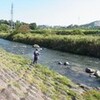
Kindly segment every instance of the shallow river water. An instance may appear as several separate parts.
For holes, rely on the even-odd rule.
[[[62,52],[54,50],[46,49],[48,48],[43,48],[42,52],[41,50],[40,52],[40,56],[39,63],[43,65],[47,66],[51,69],[56,71],[63,75],[68,77],[73,81],[77,83],[80,83],[85,84],[89,86],[96,87],[100,87],[100,79],[98,79],[94,77],[88,77],[90,76],[86,73],[85,72],[85,68],[88,67],[100,70],[100,59],[91,57],[83,56],[67,53]],[[0,47],[6,50],[7,51],[17,54],[19,54],[29,58],[32,60],[32,56],[34,49],[31,45],[28,45],[20,43],[8,41],[9,40],[0,39]],[[69,65],[66,66],[62,65],[58,65],[59,60],[60,61],[64,63],[64,62],[67,62],[65,61],[69,62]]]

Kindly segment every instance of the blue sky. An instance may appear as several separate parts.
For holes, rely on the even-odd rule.
[[[0,0],[0,19],[3,19],[10,20],[11,18],[10,12],[11,8],[11,2],[13,1],[14,5],[14,21],[18,20],[30,23],[31,22],[35,22],[39,25],[67,25],[65,26],[72,24],[83,24],[91,22],[96,20],[100,20],[100,0],[4,0]]]

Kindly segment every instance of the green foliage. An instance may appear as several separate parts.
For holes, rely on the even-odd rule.
[[[1,19],[0,21],[0,25],[3,24],[10,25],[10,22],[6,20]]]
[[[37,27],[36,23],[30,23],[29,26],[31,30],[35,30]]]
[[[28,33],[27,35],[27,33],[23,34],[21,33],[17,33],[19,34],[12,34],[8,36],[9,35],[5,36],[7,35],[3,36],[8,39],[10,38],[10,39],[15,41],[29,44],[33,45],[34,44],[40,44],[38,45],[53,49],[59,50],[61,51],[74,53],[84,55],[92,56],[100,58],[100,37],[97,35],[93,36],[95,35],[58,35],[45,33],[45,34]],[[1,36],[2,37],[3,37],[2,33]]]
[[[91,91],[85,92],[83,95],[84,99],[87,100],[100,100],[100,91],[93,90]]]
[[[9,30],[9,26],[6,24],[1,24],[0,27],[0,31],[4,32],[8,32]]]
[[[90,35],[88,34],[95,35],[100,35],[100,30],[86,30],[88,31],[83,31],[85,35]]]
[[[18,33],[20,34],[18,34],[13,35],[12,33],[12,37],[13,41],[17,41],[21,42],[25,39],[25,35],[22,33]]]
[[[34,34],[45,34],[47,32],[44,30],[31,30],[30,32]]]
[[[52,35],[56,34],[56,32],[50,29],[46,29],[44,30],[31,30],[30,32],[34,34],[41,34],[45,35],[46,34],[47,35],[52,34]]]
[[[77,29],[76,29],[72,31],[72,34],[75,35],[80,35],[84,34],[81,30]]]
[[[19,33],[28,33],[30,29],[29,26],[30,25],[24,24],[20,25],[20,26],[16,31]]]
[[[71,35],[72,31],[71,33],[71,30],[57,30],[56,29],[55,34],[60,35]]]
[[[4,39],[9,38],[7,37],[11,34],[10,33],[0,32],[0,38],[6,38]]]
[[[21,22],[20,21],[16,21],[15,24],[15,30],[17,31],[21,25]]]

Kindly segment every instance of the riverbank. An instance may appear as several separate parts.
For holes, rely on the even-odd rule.
[[[62,35],[46,34],[39,34],[31,33],[27,33],[21,34],[23,33],[16,33],[18,34],[14,33],[12,34],[0,33],[0,37],[3,38],[10,40],[19,42],[32,45],[35,44],[39,44],[41,46],[52,49],[61,51],[66,52],[67,52],[83,55],[89,56],[96,57],[100,58],[100,36],[98,35]]]
[[[4,99],[2,100],[9,100],[7,99],[6,98],[8,94],[9,94],[9,98],[16,98],[14,99],[19,100],[18,97],[21,100],[22,100],[23,97],[26,100],[29,98],[37,100],[41,99],[42,100],[46,99],[47,100],[84,100],[99,100],[100,98],[100,94],[99,96],[100,91],[95,89],[93,90],[84,88],[84,89],[80,87],[80,86],[73,83],[72,81],[65,77],[55,72],[50,70],[47,68],[40,65],[34,65],[36,66],[30,65],[30,60],[26,59],[21,56],[8,53],[1,49],[0,50],[0,74],[2,78],[0,80],[0,97]],[[9,93],[8,92],[6,91],[9,91]]]

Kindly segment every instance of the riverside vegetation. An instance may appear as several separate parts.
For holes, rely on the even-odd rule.
[[[19,55],[12,54],[0,49],[0,77],[1,75],[0,84],[0,99],[7,100],[12,100],[10,99],[12,98],[18,100],[28,100],[32,99],[39,100],[100,100],[100,92],[98,89],[98,91],[94,89],[95,90],[88,90],[83,89],[77,85],[67,78],[51,70],[46,67],[39,65],[30,65],[30,63],[31,61]],[[13,91],[13,96],[12,94]],[[11,98],[9,97],[11,96]],[[7,96],[8,95],[10,96]]]
[[[66,52],[69,52],[84,55],[91,56],[100,58],[100,30],[99,26],[97,27],[83,27],[76,25],[70,25],[66,27],[56,26],[52,27],[44,25],[38,25],[38,27],[36,23],[27,23],[18,21],[14,22],[13,21],[14,27],[13,32],[10,32],[10,21],[4,20],[0,20],[0,37],[3,38],[19,42],[27,43],[28,44],[32,44],[32,45],[36,43],[40,45],[41,46]]]
[[[0,33],[0,37],[3,38],[19,42],[30,44],[32,45],[36,43],[36,44],[40,44],[39,45],[47,48],[54,49],[66,52],[74,53],[84,55],[96,57],[100,58],[100,38],[99,33],[97,33],[97,36],[95,33],[100,31],[97,31],[71,31],[72,32],[68,31],[65,31],[65,33],[69,32],[74,35],[63,35],[62,36],[63,32],[59,34],[58,35],[59,30],[58,32],[52,31],[35,30],[35,31],[28,33],[15,33],[17,32],[11,33]],[[90,35],[87,35],[84,34],[87,32],[87,34],[88,34]],[[94,34],[96,35],[93,35],[93,32],[94,32]],[[90,34],[90,33],[91,32],[92,32],[91,35]]]

